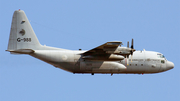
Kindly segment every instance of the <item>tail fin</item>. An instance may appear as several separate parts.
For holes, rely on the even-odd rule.
[[[24,12],[25,11],[20,10],[16,10],[13,15],[12,21],[10,34],[8,46],[8,50],[7,51],[18,53],[28,53],[26,54],[33,52],[33,50],[37,49],[42,46],[41,45],[38,40],[28,20]]]

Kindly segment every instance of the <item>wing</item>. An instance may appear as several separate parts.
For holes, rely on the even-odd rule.
[[[122,44],[123,43],[119,41],[116,41],[112,42],[108,42],[102,45],[90,50],[83,53],[80,55],[87,56],[92,55],[90,56],[99,55],[109,55],[113,53],[114,53],[114,52],[120,44],[121,46]]]

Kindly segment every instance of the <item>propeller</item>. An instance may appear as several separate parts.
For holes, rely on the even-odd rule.
[[[129,55],[126,56],[127,61],[127,65],[129,65]],[[127,48],[129,48],[129,40],[127,43]]]
[[[131,57],[131,61],[132,63],[133,52],[137,50],[134,49],[134,40],[132,38],[131,45],[131,52],[130,50]]]
[[[134,41],[132,38],[131,45],[130,49],[131,48],[130,52],[131,56],[131,61],[132,63],[133,52],[137,50],[134,49]],[[129,55],[126,55],[127,63],[128,66],[129,64]],[[129,48],[129,41],[127,43],[127,48]]]

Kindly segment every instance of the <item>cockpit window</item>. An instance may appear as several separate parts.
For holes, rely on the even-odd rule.
[[[160,60],[162,61],[160,62],[164,64],[166,62],[164,60]]]
[[[164,58],[166,57],[162,54],[157,54],[158,58]]]

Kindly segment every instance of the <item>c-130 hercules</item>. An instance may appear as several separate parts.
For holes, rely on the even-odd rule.
[[[111,75],[115,73],[116,74],[122,73],[129,74],[146,74],[163,72],[168,70],[174,68],[174,64],[166,59],[163,54],[162,54],[158,52],[148,51],[142,50],[144,51],[136,51],[133,46],[133,40],[132,38],[132,43],[130,49],[129,47],[129,43],[128,41],[127,47],[121,47],[122,43],[118,41],[108,42],[93,49],[87,51],[77,50],[68,50],[64,49],[45,46],[41,45],[38,40],[23,10],[16,10],[13,15],[10,34],[8,46],[8,49],[5,51],[8,51],[13,54],[27,54],[39,59],[50,64],[54,66],[73,73],[90,73],[93,75],[95,74],[93,73],[111,74]]]

